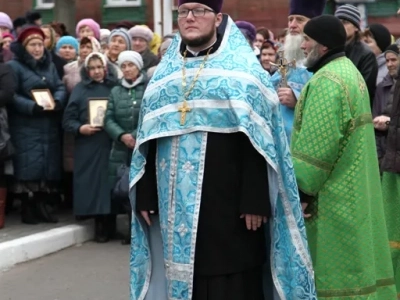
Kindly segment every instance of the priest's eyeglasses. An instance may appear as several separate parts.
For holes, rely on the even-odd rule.
[[[201,17],[205,16],[206,12],[213,12],[214,14],[214,11],[209,9],[203,8],[196,8],[192,9],[182,9],[178,10],[178,18],[186,18],[189,14],[189,12],[192,12],[193,16],[196,17]]]

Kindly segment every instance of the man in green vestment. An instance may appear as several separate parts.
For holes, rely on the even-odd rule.
[[[342,300],[346,299],[395,300],[396,296],[388,239],[383,209],[382,193],[379,184],[379,173],[377,157],[374,146],[374,134],[368,92],[364,79],[349,59],[345,57],[344,48],[346,40],[345,28],[335,16],[322,16],[309,20],[304,29],[304,40],[302,48],[307,58],[305,65],[314,75],[302,91],[295,113],[295,120],[291,144],[295,172],[307,220],[307,234],[314,267],[318,299]]]

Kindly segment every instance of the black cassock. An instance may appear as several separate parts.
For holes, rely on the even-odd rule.
[[[266,246],[265,235],[263,226],[256,231],[248,230],[244,219],[240,218],[241,214],[251,214],[269,217],[271,211],[269,197],[267,166],[265,159],[255,150],[247,136],[243,133],[222,134],[216,133],[208,133],[205,164],[200,211],[196,245],[193,300],[263,300],[262,275],[262,267],[266,260]],[[157,210],[156,157],[156,141],[151,141],[144,175],[137,185],[137,211],[146,210]]]

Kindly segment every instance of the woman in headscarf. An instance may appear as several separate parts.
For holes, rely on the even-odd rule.
[[[112,30],[108,39],[108,49],[106,55],[108,62],[112,63],[116,69],[118,73],[118,78],[122,78],[122,73],[120,69],[117,61],[119,55],[122,51],[131,50],[132,45],[130,37],[128,31],[122,28]]]
[[[79,49],[79,44],[77,40],[74,37],[70,36],[64,36],[60,38],[56,44],[56,54],[60,56],[62,58],[68,63],[76,60],[78,55]]]
[[[74,164],[74,180],[73,178],[74,191],[73,195],[74,201],[74,214],[77,216],[95,216],[95,240],[98,242],[107,242],[111,237],[114,226],[110,220],[115,220],[111,204],[111,189],[108,177],[108,162],[111,146],[111,139],[105,131],[98,127],[92,127],[88,121],[89,113],[89,107],[88,98],[94,98],[99,99],[106,98],[110,95],[111,89],[117,84],[118,80],[115,70],[107,61],[104,55],[99,52],[92,52],[85,60],[84,66],[81,70],[81,81],[75,86],[70,97],[69,102],[64,114],[63,126],[65,131],[75,135]]]
[[[9,106],[9,120],[11,139],[15,149],[15,153],[13,157],[14,171],[14,177],[15,181],[12,187],[13,194],[19,194],[18,198],[22,200],[22,222],[29,224],[36,224],[40,221],[51,222],[58,222],[57,218],[52,214],[48,206],[55,198],[59,197],[59,186],[61,178],[61,140],[60,131],[61,115],[66,99],[66,91],[62,82],[58,77],[57,71],[53,63],[51,54],[44,46],[45,37],[43,31],[37,26],[32,25],[24,28],[20,33],[16,41],[12,43],[10,48],[15,58],[8,63],[12,68],[17,87],[14,99]],[[32,95],[32,90],[42,90],[48,89],[54,101],[54,109],[48,110],[36,103]]]
[[[98,41],[93,37],[84,37],[80,40],[79,47],[79,56],[77,60],[71,62],[64,66],[64,74],[63,81],[66,87],[68,94],[71,94],[72,90],[81,80],[80,71],[86,59],[90,53],[95,52],[100,52],[100,45]],[[73,183],[73,167],[74,145],[74,135],[68,132],[64,132],[63,149],[63,165],[65,174],[64,179],[64,195],[66,203],[72,204],[73,198],[72,200]]]
[[[59,78],[62,79],[64,75],[64,66],[65,66],[67,62],[55,53],[56,40],[55,36],[55,32],[51,25],[45,24],[47,25],[42,25],[41,28],[44,34],[45,38],[44,42],[45,48],[49,51],[51,55],[52,61],[56,67]]]
[[[3,49],[5,49],[9,50],[10,46],[11,43],[15,40],[14,36],[10,33],[4,33],[2,34],[3,44]]]
[[[146,77],[141,71],[143,67],[143,61],[141,55],[134,51],[122,51],[118,58],[118,64],[123,73],[123,77],[119,85],[113,88],[110,95],[105,120],[105,131],[109,134],[113,141],[113,145],[110,156],[110,181],[111,187],[115,187],[118,167],[128,162],[135,144],[139,113],[142,100],[145,88]],[[130,234],[124,238],[123,243],[130,244]],[[125,207],[128,216],[131,216],[131,207]]]

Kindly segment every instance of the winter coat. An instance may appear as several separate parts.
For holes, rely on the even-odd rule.
[[[146,71],[150,68],[159,64],[159,59],[155,54],[151,52],[151,50],[147,48],[144,52],[141,53],[143,61],[143,66],[142,70]]]
[[[373,114],[373,118],[384,115],[389,116],[391,111],[393,107],[393,94],[391,98],[391,91],[393,92],[395,82],[390,74],[388,74],[377,87],[374,100],[372,114]],[[379,163],[381,164],[383,158],[386,150],[386,136],[387,132],[383,131],[375,130],[377,151]]]
[[[61,179],[61,113],[66,101],[66,93],[64,85],[58,76],[56,68],[52,62],[52,56],[46,49],[43,56],[40,60],[35,60],[25,49],[20,43],[15,42],[11,44],[11,49],[14,54],[14,59],[7,63],[12,68],[16,87],[16,92],[13,101],[8,105],[9,113],[9,119],[11,139],[16,152],[13,158],[14,168],[14,175],[17,180],[26,181],[57,181]],[[37,106],[31,94],[33,89],[49,89],[54,99],[56,106],[55,110],[51,111],[41,112],[36,111]]]
[[[395,86],[393,98],[393,104],[392,109],[390,115],[390,122],[389,127],[387,132],[386,143],[386,151],[383,160],[382,167],[382,171],[386,172],[395,173],[400,173],[400,80],[397,80]]]
[[[65,64],[64,69],[64,74],[63,81],[69,94],[71,94],[73,89],[81,80],[80,72],[82,65],[78,60]],[[74,142],[74,136],[70,133],[65,132],[63,139],[63,161],[64,171],[69,172],[73,172],[73,164]]]
[[[138,121],[141,104],[145,88],[146,77],[142,74],[135,83],[131,85],[127,84],[123,79],[121,84],[113,88],[110,95],[105,118],[105,130],[113,140],[113,144],[110,156],[110,165],[109,169],[110,175],[110,183],[113,187],[115,184],[117,170],[120,165],[127,163],[128,160],[129,150],[120,139],[123,134],[130,133],[135,138],[138,125]]]
[[[386,60],[384,52],[376,57],[376,59],[378,67],[378,74],[377,76],[376,85],[380,84],[385,77],[388,73],[388,70],[386,64]]]
[[[64,67],[67,63],[65,60],[56,54],[54,49],[49,53],[51,53],[52,61],[53,62],[55,66],[57,71],[58,76],[62,81],[62,79],[64,75]]]
[[[64,114],[63,125],[65,131],[74,134],[75,138],[74,145],[73,187],[74,207],[74,215],[94,215],[109,214],[111,211],[111,188],[109,183],[108,174],[109,157],[112,141],[106,132],[102,130],[90,136],[83,135],[78,131],[82,125],[88,124],[88,98],[108,98],[112,89],[118,82],[117,75],[112,66],[108,65],[108,71],[105,80],[101,83],[93,81],[89,76],[85,68],[81,68],[81,82],[77,84],[73,90]]]
[[[378,69],[376,58],[373,52],[369,48],[368,46],[361,41],[357,40],[354,40],[348,44],[345,49],[346,56],[350,59],[357,68],[363,77],[366,83],[370,98],[371,106],[372,108],[372,103],[375,96],[376,84]]]

